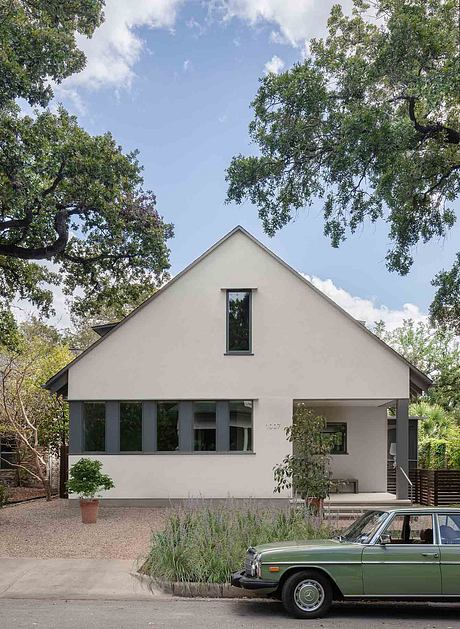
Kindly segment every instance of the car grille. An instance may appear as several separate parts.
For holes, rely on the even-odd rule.
[[[247,552],[247,554],[245,564],[245,574],[248,576],[252,576],[251,571],[251,567],[254,556],[256,553],[254,549],[253,548],[249,548]]]

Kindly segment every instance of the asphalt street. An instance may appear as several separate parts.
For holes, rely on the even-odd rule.
[[[336,604],[328,618],[311,621],[304,621],[287,618],[281,604],[273,601],[245,600],[154,599],[147,601],[61,600],[1,599],[0,604],[0,629],[91,629],[196,628],[204,629],[213,628],[223,629],[260,628],[307,627],[312,629],[355,628],[415,629],[460,628],[460,605],[353,603]]]

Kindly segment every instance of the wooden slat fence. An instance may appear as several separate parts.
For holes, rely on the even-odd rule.
[[[444,506],[460,503],[460,470],[455,470],[447,469],[437,470],[417,469],[417,476],[415,500],[419,504],[430,506]]]

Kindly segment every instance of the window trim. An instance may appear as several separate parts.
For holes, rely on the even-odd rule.
[[[252,344],[253,340],[252,335],[252,313],[253,307],[252,303],[253,297],[253,289],[249,288],[230,288],[226,290],[226,302],[225,306],[226,312],[226,343],[225,347],[226,349],[224,355],[254,355],[252,349]],[[236,292],[245,292],[249,294],[249,346],[248,350],[233,350],[229,349],[229,297],[230,293],[234,293]]]
[[[344,421],[340,421],[332,422],[327,421],[326,423],[326,427],[329,426],[345,426],[344,439],[344,447],[343,451],[339,452],[330,452],[331,456],[340,456],[347,455],[349,454],[348,449],[348,422]]]

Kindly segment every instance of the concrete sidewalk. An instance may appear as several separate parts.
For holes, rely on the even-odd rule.
[[[135,576],[136,566],[132,560],[63,559],[22,559],[0,558],[0,599],[44,599],[67,600],[134,600],[143,601],[169,597],[158,590],[152,589]]]

